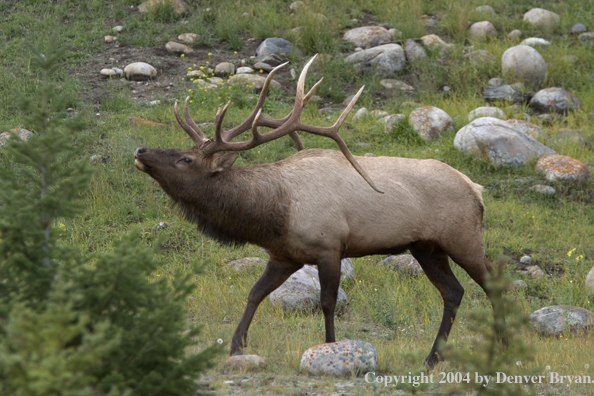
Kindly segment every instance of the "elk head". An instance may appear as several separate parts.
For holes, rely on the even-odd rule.
[[[231,167],[238,155],[238,151],[247,150],[272,140],[288,135],[292,137],[299,151],[304,148],[296,131],[302,131],[333,139],[350,163],[375,191],[382,193],[375,185],[365,171],[358,163],[337,132],[363,91],[363,87],[359,90],[333,126],[329,127],[322,127],[305,124],[299,120],[302,110],[324,78],[318,81],[307,94],[303,94],[307,71],[317,55],[305,65],[298,81],[294,109],[283,119],[274,119],[263,116],[261,112],[273,75],[288,63],[281,64],[271,71],[266,79],[254,111],[244,122],[229,130],[224,130],[221,126],[230,102],[217,112],[215,119],[215,138],[209,140],[189,115],[188,106],[189,96],[184,103],[184,120],[180,117],[176,100],[174,111],[177,121],[195,143],[194,147],[185,150],[173,149],[168,150],[139,148],[134,153],[137,168],[153,177],[166,191],[170,191],[171,185],[193,185],[199,177],[212,176]],[[253,136],[250,140],[239,142],[230,141],[250,128]],[[260,126],[272,128],[272,130],[262,134],[257,131]]]

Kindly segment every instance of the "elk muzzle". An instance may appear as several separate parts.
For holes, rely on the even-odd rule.
[[[143,163],[140,156],[148,150],[145,148],[137,148],[134,152],[135,166],[141,171],[145,172],[149,171],[147,165]]]

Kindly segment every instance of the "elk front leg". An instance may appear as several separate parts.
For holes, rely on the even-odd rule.
[[[247,333],[251,322],[257,308],[263,299],[285,282],[293,273],[302,268],[303,264],[298,264],[287,261],[281,258],[271,257],[263,274],[253,287],[249,294],[246,308],[232,339],[230,355],[238,355],[242,354],[242,348],[247,346]]]
[[[325,322],[325,329],[326,333],[325,340],[326,343],[331,343],[335,342],[334,317],[340,281],[341,263],[339,258],[320,261],[318,263],[318,269],[321,288],[321,304]]]

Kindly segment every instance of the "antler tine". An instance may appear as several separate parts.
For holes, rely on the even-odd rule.
[[[181,118],[179,114],[178,105],[177,99],[174,104],[174,114],[179,124],[182,128],[191,138],[194,142],[198,145],[202,144],[205,140],[205,138],[201,137],[196,131],[185,122]],[[186,108],[187,106],[187,99],[186,101]]]
[[[306,76],[309,68],[318,55],[316,54],[307,62],[302,71],[299,77],[296,93],[295,106],[291,115],[291,118],[295,118],[294,113],[300,114],[302,109],[306,102],[304,104],[304,88]],[[319,81],[308,93],[309,96],[310,92],[313,96],[313,93],[321,81]],[[298,115],[296,117],[298,119]]]
[[[187,96],[185,100],[184,107],[184,116],[187,123],[193,130],[201,139],[202,140],[206,140],[206,136],[205,135],[198,126],[193,120],[189,114],[188,105],[191,96]]]
[[[222,134],[222,122],[224,118],[225,114],[227,110],[230,105],[231,101],[228,101],[226,105],[225,105],[223,109],[219,108],[215,117],[215,140],[218,142],[224,142],[224,140]]]

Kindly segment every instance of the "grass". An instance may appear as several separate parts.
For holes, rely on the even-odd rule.
[[[76,78],[76,72],[105,49],[102,39],[117,24],[126,28],[117,41],[124,48],[159,46],[187,30],[201,34],[201,42],[194,48],[223,51],[231,59],[249,58],[250,53],[242,52],[247,38],[292,37],[304,56],[319,52],[329,54],[307,81],[326,78],[319,92],[325,102],[339,102],[363,84],[367,87],[357,106],[407,114],[420,104],[440,107],[453,117],[457,130],[466,124],[469,111],[483,105],[482,90],[489,78],[499,76],[499,61],[478,66],[463,58],[470,48],[487,50],[498,59],[512,44],[505,35],[518,27],[526,37],[536,36],[551,40],[551,48],[539,50],[549,65],[546,85],[570,89],[583,103],[583,110],[544,128],[547,137],[542,141],[554,150],[593,166],[591,118],[594,104],[594,53],[566,33],[574,22],[594,27],[594,3],[492,0],[491,4],[498,13],[492,20],[500,34],[497,39],[471,43],[465,35],[467,24],[485,18],[472,10],[483,2],[474,0],[448,1],[307,1],[307,7],[290,15],[287,2],[205,1],[179,20],[166,7],[144,17],[128,9],[135,1],[86,1],[42,2],[30,0],[3,2],[0,11],[5,17],[0,29],[0,93],[0,124],[4,130],[21,126],[24,117],[13,98],[31,93],[39,77],[30,64],[29,44],[43,50],[54,36],[69,52],[59,74],[62,92],[89,126],[77,139],[89,156],[99,154],[107,160],[98,165],[89,191],[85,192],[86,210],[76,220],[65,223],[73,244],[88,252],[104,251],[115,240],[132,231],[140,233],[145,243],[158,249],[166,264],[153,276],[170,278],[176,268],[189,269],[192,262],[203,264],[204,274],[195,277],[196,291],[188,303],[188,319],[205,324],[200,341],[204,347],[221,338],[228,344],[245,306],[246,296],[262,271],[256,268],[238,274],[224,267],[230,260],[250,256],[266,257],[264,250],[254,246],[225,248],[197,233],[194,227],[168,208],[168,199],[156,184],[133,167],[132,153],[136,147],[187,148],[192,143],[179,128],[160,129],[132,126],[126,119],[133,116],[176,125],[170,103],[151,107],[131,102],[129,90],[117,81],[102,83],[108,94],[100,105],[79,100],[86,83]],[[484,242],[490,259],[504,253],[514,260],[528,253],[551,275],[539,280],[525,279],[529,287],[515,296],[518,309],[527,314],[543,306],[562,304],[592,308],[594,298],[586,293],[583,280],[594,263],[591,240],[594,233],[594,182],[576,187],[553,185],[561,193],[547,198],[528,191],[533,183],[550,184],[529,165],[523,169],[500,169],[457,152],[453,147],[453,132],[430,144],[416,138],[406,124],[386,136],[377,121],[367,120],[357,123],[346,122],[340,133],[354,153],[437,159],[446,162],[485,187]],[[436,289],[424,278],[403,279],[377,264],[381,257],[355,259],[356,280],[342,285],[350,299],[350,310],[337,320],[337,337],[372,341],[379,352],[378,371],[388,373],[417,369],[430,348],[441,318],[441,299]],[[385,98],[379,94],[379,79],[372,74],[357,75],[343,60],[342,33],[357,19],[370,23],[387,23],[403,32],[403,39],[424,35],[419,19],[424,14],[439,16],[443,22],[438,33],[457,46],[445,58],[434,52],[424,60],[405,69],[399,77],[412,81],[417,90],[413,98]],[[309,347],[323,342],[322,315],[288,315],[264,302],[259,309],[250,330],[248,351],[268,358],[268,369],[243,383],[246,393],[257,394],[263,385],[272,393],[312,392],[331,393],[350,380],[314,379],[298,376],[300,354]],[[562,375],[591,373],[592,337],[540,338],[531,331],[523,330],[524,341],[537,349],[534,368],[550,366]],[[198,122],[213,121],[218,105],[233,100],[225,122],[233,126],[248,115],[256,100],[251,92],[233,88],[214,93],[193,92],[192,112]],[[467,291],[450,339],[457,348],[469,348],[468,315],[478,308],[489,308],[484,295],[462,270],[454,269]],[[277,161],[296,152],[289,139],[281,139],[241,155],[238,166]],[[560,13],[562,23],[550,33],[528,26],[520,19],[524,11],[537,6]],[[291,109],[292,98],[275,91],[265,108],[269,115],[282,117]],[[312,103],[303,114],[304,122],[329,126],[339,115],[333,112],[328,120]],[[209,373],[210,386],[221,392],[228,392],[227,378],[246,379],[244,375],[223,376],[218,368]],[[582,131],[588,143],[583,145],[555,139],[567,129]],[[331,140],[301,134],[306,147],[336,148]],[[374,394],[374,390],[361,380],[354,380],[353,394]],[[501,105],[509,118],[523,118],[523,109]],[[439,364],[437,371],[457,371],[455,361]],[[174,88],[179,99],[187,94],[184,84]],[[564,393],[567,388],[551,386],[545,392]],[[164,220],[172,226],[158,231],[154,226]],[[516,278],[522,278],[510,265],[507,271]],[[442,92],[445,84],[453,89],[448,97]],[[377,388],[378,394],[388,394],[389,389]],[[298,381],[287,388],[282,381]],[[299,34],[290,31],[299,25],[302,29]],[[559,54],[576,56],[573,62]],[[291,66],[300,71],[303,61]],[[580,394],[593,394],[587,387]]]

